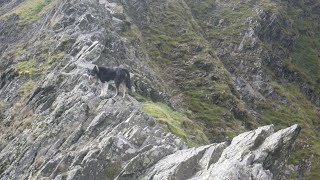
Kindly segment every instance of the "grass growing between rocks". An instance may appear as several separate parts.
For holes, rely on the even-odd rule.
[[[59,52],[51,55],[48,54],[44,55],[44,58],[47,59],[47,63],[51,65],[52,64],[53,64],[64,57],[65,56],[65,52],[61,51],[63,52]]]
[[[318,138],[320,134],[319,132],[320,126],[320,109],[316,107],[303,96],[295,86],[291,84],[286,82],[281,83],[286,85],[286,87],[276,82],[271,83],[274,88],[282,97],[286,99],[280,103],[276,100],[269,102],[264,106],[260,106],[261,120],[266,124],[275,124],[277,128],[281,129],[297,123],[302,127],[301,132],[296,142],[295,148],[293,152],[289,158],[289,164],[293,164],[297,165],[301,160],[308,160],[312,155],[311,163],[315,164],[314,165],[311,170],[307,175],[306,173],[306,179],[319,179],[319,174],[315,173],[320,171],[320,166],[316,165],[316,164],[320,159],[320,143]]]
[[[41,72],[41,68],[40,70],[39,65],[37,61],[35,60],[26,60],[28,61],[23,61],[18,63],[15,67],[15,71],[20,75],[32,75],[39,74]]]
[[[20,75],[24,75],[31,76],[43,74],[45,72],[51,68],[49,67],[58,61],[58,60],[62,59],[65,55],[65,53],[63,52],[59,52],[51,55],[47,54],[42,54],[38,56],[33,58],[32,60],[28,60],[22,61],[16,64],[15,69],[16,72]]]
[[[18,95],[19,94],[23,96],[25,96],[29,94],[35,90],[37,86],[37,85],[34,81],[30,80],[28,81],[21,86],[18,91]]]
[[[208,144],[208,139],[204,133],[203,132],[203,128],[197,125],[193,122],[185,115],[181,113],[174,111],[169,107],[166,105],[162,103],[156,103],[149,101],[144,103],[143,102],[143,107],[144,111],[156,119],[165,130],[174,134],[182,139],[186,142],[189,147],[194,147],[206,144]]]
[[[166,5],[162,5],[159,7],[153,7],[158,5],[156,4],[152,5],[152,9],[160,14],[152,14],[152,24],[144,29],[143,32],[144,39],[146,44],[147,51],[153,61],[154,65],[150,65],[153,67],[159,66],[164,67],[171,65],[173,61],[181,61],[189,59],[198,51],[199,52],[209,48],[208,47],[206,41],[196,32],[199,31],[199,27],[193,19],[190,13],[184,9],[184,4],[179,1],[172,1]]]
[[[4,114],[8,107],[8,103],[4,101],[0,100],[0,119],[4,119]]]
[[[21,25],[25,25],[29,23],[33,22],[39,19],[50,7],[49,5],[53,2],[55,2],[52,0],[26,0],[21,3],[16,7],[8,13],[4,15],[1,17],[0,18],[12,15],[13,14],[17,14],[19,17],[20,18],[19,23]]]
[[[257,18],[257,14],[254,9],[252,4],[244,3],[240,1],[234,1],[230,2],[230,6],[223,3],[218,3],[213,0],[207,0],[195,3],[191,0],[186,0],[187,4],[189,5],[191,9],[193,14],[202,27],[207,39],[220,40],[224,41],[227,43],[238,43],[240,37],[240,33],[248,29],[248,24],[246,24],[247,17]]]
[[[110,163],[108,167],[106,168],[105,172],[107,179],[115,179],[118,174],[122,170],[121,167],[121,162],[112,162],[114,163]]]

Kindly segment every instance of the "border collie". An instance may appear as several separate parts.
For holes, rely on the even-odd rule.
[[[131,92],[130,72],[127,69],[119,67],[114,67],[112,68],[108,67],[104,67],[95,65],[93,69],[87,69],[87,73],[89,77],[89,80],[95,79],[99,79],[103,85],[102,86],[100,97],[107,95],[108,88],[109,84],[109,82],[113,80],[115,82],[116,88],[116,93],[113,97],[113,98],[117,96],[119,91],[119,87],[122,83],[123,85],[123,99],[125,96],[126,91],[128,88]],[[126,88],[124,86],[125,84]]]

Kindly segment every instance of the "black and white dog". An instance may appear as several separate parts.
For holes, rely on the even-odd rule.
[[[128,89],[131,91],[130,74],[128,70],[124,68],[118,67],[111,68],[109,67],[104,67],[95,65],[93,69],[87,69],[87,73],[89,77],[89,80],[95,79],[99,79],[102,83],[102,87],[100,97],[107,95],[108,88],[109,84],[110,81],[114,81],[116,86],[116,94],[112,97],[116,97],[118,94],[120,85],[123,84],[123,99],[125,96],[126,89]],[[124,86],[125,83],[126,88]]]

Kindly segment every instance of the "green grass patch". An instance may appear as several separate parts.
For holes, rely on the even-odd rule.
[[[106,178],[109,179],[115,179],[118,173],[120,173],[121,169],[121,162],[113,162],[109,164],[108,165],[105,170]]]
[[[203,145],[208,143],[208,139],[204,133],[203,132],[203,128],[193,122],[185,115],[181,113],[174,111],[169,107],[166,105],[162,103],[156,103],[149,101],[144,103],[143,102],[143,107],[144,111],[156,119],[165,130],[171,132],[185,141],[189,147],[193,147]]]
[[[136,92],[131,92],[130,95],[134,97],[137,101],[142,102],[146,102],[151,100],[143,96]]]
[[[39,74],[41,72],[41,68],[40,70],[39,65],[37,61],[35,60],[26,60],[28,61],[23,61],[18,63],[15,67],[15,71],[20,75],[32,75]]]
[[[246,24],[246,20],[248,17],[259,18],[254,8],[254,4],[244,3],[237,1],[232,1],[230,7],[222,3],[217,3],[213,0],[207,0],[195,3],[190,0],[186,0],[191,9],[193,14],[204,29],[206,35],[208,39],[217,39],[221,38],[228,42],[228,43],[233,42],[238,43],[240,37],[240,33],[248,29],[248,25]],[[223,21],[222,26],[217,26],[217,20]]]
[[[6,110],[7,110],[8,104],[9,103],[0,100],[0,118],[3,118],[3,116]]]
[[[141,33],[136,25],[132,24],[131,24],[128,22],[126,23],[130,24],[126,30],[121,32],[121,35],[125,36],[128,40],[129,42],[133,43],[137,40],[139,40],[140,42],[141,38]]]
[[[56,62],[61,59],[65,56],[65,53],[63,52],[59,52],[51,55],[46,54],[42,54],[38,56],[31,60],[28,60],[22,61],[16,64],[15,69],[16,72],[20,75],[26,75],[30,76],[43,74],[45,72],[49,69],[51,65],[52,65]],[[42,62],[37,62],[41,60],[42,58]]]
[[[316,107],[303,96],[295,86],[287,82],[281,82],[286,85],[286,87],[276,82],[271,82],[271,84],[276,91],[287,100],[282,100],[288,103],[279,103],[276,99],[269,102],[266,102],[267,106],[263,107],[262,105],[262,112],[261,110],[262,117],[265,121],[263,122],[268,122],[276,124],[281,126],[279,128],[287,127],[288,125],[296,123],[304,125],[307,129],[311,128],[310,124],[313,124],[313,121],[317,121],[320,117]]]
[[[49,5],[55,1],[49,0],[28,0],[24,1],[16,7],[13,10],[6,14],[1,17],[0,18],[10,16],[8,15],[16,14],[18,15],[20,19],[19,23],[20,25],[24,25],[32,22],[37,20],[48,10],[50,6]]]
[[[18,94],[24,96],[28,95],[29,94],[35,90],[37,86],[37,85],[34,81],[30,80],[28,81],[21,86],[18,91]]]
[[[316,33],[315,35],[311,36],[302,36],[297,40],[297,44],[295,50],[293,54],[292,63],[301,71],[313,82],[320,81],[320,52],[319,54],[320,46],[320,33]]]
[[[281,8],[276,3],[271,1],[272,0],[260,0],[259,3],[259,7],[263,7],[264,9],[271,10],[273,12],[278,12]]]
[[[190,59],[195,52],[197,48],[201,48],[202,51],[209,50],[208,45],[205,41],[197,32],[199,28],[197,24],[193,19],[191,14],[186,10],[183,3],[176,1],[172,1],[167,5],[159,7],[156,3],[150,6],[157,14],[153,14],[152,19],[154,23],[149,26],[144,28],[142,31],[144,38],[144,40],[147,45],[146,47],[152,61],[150,66],[155,67],[160,65],[162,68],[169,65],[174,61],[179,61],[187,59]]]
[[[60,60],[65,56],[65,52],[59,52],[51,55],[47,55],[43,56],[46,57],[48,64],[50,64],[50,65],[58,61],[59,60]]]
[[[198,123],[205,124],[206,128],[205,131],[210,140],[215,142],[219,142],[227,137],[232,138],[241,133],[246,131],[243,125],[243,121],[251,121],[248,117],[240,121],[236,119],[230,109],[235,108],[240,104],[236,101],[232,103],[235,99],[227,92],[226,93],[222,92],[209,91],[205,89],[196,89],[186,92],[188,107],[191,112],[188,113],[188,117],[197,121]],[[211,98],[215,98],[214,100]]]

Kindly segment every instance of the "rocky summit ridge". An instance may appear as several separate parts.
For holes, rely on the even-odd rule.
[[[5,0],[0,3],[0,179],[75,179],[217,179],[315,179],[319,177],[319,161],[320,93],[319,55],[316,50],[320,47],[319,22],[320,2],[316,0],[306,1],[278,1],[260,0],[256,1],[238,0],[234,1],[144,0]],[[113,98],[114,88],[110,87],[107,97],[99,97],[101,84],[91,81],[85,76],[86,68],[92,68],[94,64],[105,66],[121,66],[130,70],[133,92],[124,98],[120,96]]]

